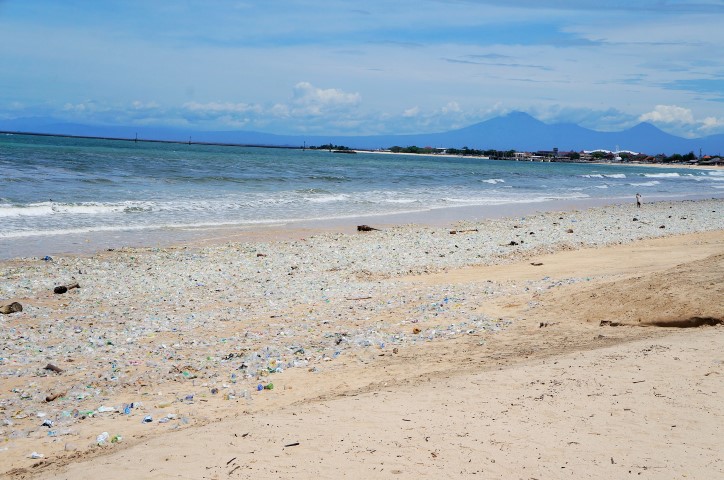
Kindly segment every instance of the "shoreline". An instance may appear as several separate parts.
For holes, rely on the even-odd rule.
[[[631,203],[461,222],[453,227],[404,225],[366,233],[310,230],[300,238],[246,242],[205,242],[164,247],[128,248],[89,255],[60,256],[50,261],[19,259],[0,261],[6,279],[0,287],[0,300],[21,302],[23,312],[0,316],[2,344],[0,404],[7,420],[0,430],[4,473],[12,478],[91,477],[112,464],[111,478],[142,476],[170,465],[203,475],[209,458],[216,462],[249,431],[247,451],[300,442],[301,450],[316,444],[308,458],[344,463],[338,452],[321,453],[313,438],[329,438],[324,421],[300,434],[293,422],[276,424],[289,415],[306,425],[330,407],[353,417],[334,425],[346,439],[366,423],[353,413],[358,408],[375,413],[383,424],[396,425],[401,414],[382,408],[380,395],[420,416],[426,410],[435,414],[425,421],[440,465],[458,469],[460,460],[440,440],[448,420],[460,426],[479,400],[495,405],[495,396],[525,396],[526,411],[546,417],[545,405],[555,398],[588,416],[593,385],[581,395],[538,385],[540,362],[569,362],[584,378],[609,356],[623,355],[632,344],[639,359],[646,344],[668,342],[668,328],[601,328],[599,320],[636,323],[664,319],[660,314],[721,317],[721,267],[724,256],[724,199],[651,203],[638,210]],[[447,391],[465,392],[453,409],[427,408],[419,401]],[[507,417],[499,413],[488,419],[508,418],[502,428],[487,432],[505,443],[513,441],[504,425],[525,426],[527,416],[517,409]],[[290,476],[294,472],[275,453],[261,454],[268,468],[253,475],[273,479],[276,469]],[[692,369],[702,364],[699,357],[691,363],[664,363],[676,374],[665,382],[693,382]],[[490,384],[484,379],[500,368],[520,379],[520,387]],[[712,327],[713,337],[678,331],[683,342],[716,339],[712,352],[723,344],[722,327]],[[651,442],[670,431],[642,426],[635,443]],[[295,458],[298,477],[331,475]],[[370,471],[371,465],[355,463],[353,474],[383,478],[389,471]],[[76,280],[81,287],[62,295],[52,294],[53,286]],[[623,376],[610,385],[609,393],[628,389],[634,380]],[[682,389],[679,400],[697,406],[704,398]],[[410,422],[380,435],[393,444]],[[499,458],[499,466],[512,476],[522,465]],[[413,477],[424,471],[402,460],[403,476]],[[280,425],[267,435],[255,430],[257,421]],[[118,443],[96,441],[103,432],[122,438]],[[212,456],[197,455],[200,434]],[[680,417],[680,429],[693,428],[694,418]],[[715,472],[704,463],[696,465],[703,476]],[[409,453],[391,445],[389,450],[410,459]],[[49,362],[63,371],[57,374],[44,368]],[[557,450],[543,450],[544,455],[557,459]],[[27,458],[32,451],[44,455],[42,459]],[[603,438],[611,441],[617,433],[607,431]],[[380,450],[359,438],[358,445]],[[579,368],[574,359],[591,358]],[[686,343],[681,352],[700,347]],[[238,433],[236,440],[218,432]],[[128,462],[129,455],[144,462]]]
[[[321,219],[309,219],[292,222],[278,222],[270,224],[248,224],[196,227],[150,228],[137,230],[99,231],[53,235],[43,235],[0,239],[0,245],[5,254],[0,255],[0,261],[12,259],[64,255],[91,255],[106,251],[128,248],[166,248],[184,244],[193,245],[218,244],[226,241],[263,242],[298,239],[319,233],[355,233],[357,225],[367,224],[379,228],[389,228],[400,225],[409,225],[453,228],[457,223],[473,222],[558,211],[567,212],[574,210],[608,206],[633,204],[636,199],[586,197],[573,199],[555,199],[542,202],[514,203],[495,205],[478,205],[447,207],[418,211]],[[707,195],[690,195],[673,199],[670,195],[645,197],[644,204],[653,204],[664,201],[685,201],[724,198],[724,194],[718,198]]]
[[[676,168],[689,169],[712,170],[724,170],[724,165],[711,165],[660,163],[615,162],[604,162],[600,161],[580,162],[573,161],[567,162],[539,162],[528,160],[498,159],[494,160],[487,157],[482,157],[466,155],[441,154],[425,153],[409,153],[374,150],[367,150],[351,149],[357,153],[366,153],[386,155],[398,155],[419,156],[449,158],[463,158],[509,162],[534,163],[567,163],[578,165],[595,165],[618,166],[639,166],[659,168]]]

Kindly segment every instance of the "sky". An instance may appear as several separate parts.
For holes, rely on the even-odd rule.
[[[441,132],[463,127],[515,111],[523,111],[547,123],[574,123],[599,131],[618,131],[646,121],[674,135],[694,138],[724,132],[724,0],[508,0],[504,1],[470,0],[274,0],[254,1],[216,0],[0,0],[0,120],[40,116],[85,125],[163,126],[210,130],[244,130],[283,134],[363,135]]]

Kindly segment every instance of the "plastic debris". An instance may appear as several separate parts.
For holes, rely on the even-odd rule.
[[[110,437],[108,432],[104,432],[97,436],[96,440],[96,444],[100,446],[104,445],[109,439]]]

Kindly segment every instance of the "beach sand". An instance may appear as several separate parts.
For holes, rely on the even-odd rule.
[[[362,233],[322,233],[278,241],[200,244],[152,249],[124,249],[87,256],[3,261],[0,303],[19,301],[24,312],[1,316],[0,472],[11,478],[400,478],[480,475],[484,478],[716,478],[724,476],[724,417],[720,407],[724,386],[724,217],[722,200],[646,204],[641,210],[626,205],[461,223],[447,227],[407,225]],[[81,287],[53,295],[53,286],[76,281]],[[43,369],[50,362],[63,372]]]

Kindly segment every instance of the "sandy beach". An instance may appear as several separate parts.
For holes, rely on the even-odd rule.
[[[223,240],[155,248],[119,248],[94,254],[14,259],[1,262],[0,305],[19,301],[24,311],[0,316],[0,473],[9,478],[432,478],[480,475],[484,478],[716,478],[724,476],[724,418],[720,407],[724,386],[724,200],[708,200],[617,205],[460,222],[448,226],[399,224],[368,232],[298,229],[281,239]],[[56,295],[53,287],[78,283],[78,287]]]

